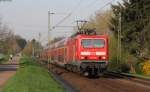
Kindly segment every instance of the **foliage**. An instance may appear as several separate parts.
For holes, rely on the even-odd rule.
[[[16,34],[15,38],[18,44],[21,49],[25,49],[24,48],[27,43],[26,40],[21,37],[17,35]]]
[[[148,61],[144,63],[142,69],[142,70],[145,75],[149,75],[150,77],[150,61]]]
[[[38,65],[36,61],[30,58],[26,57],[27,58],[22,58],[21,61],[21,66],[24,66],[20,68],[19,68],[15,76],[9,80],[3,88],[2,87],[2,92],[65,92],[64,88],[54,80],[50,74],[49,74],[47,70]]]
[[[117,46],[118,48],[117,40],[113,34],[114,33],[110,34],[109,35],[109,62],[110,60],[109,64],[109,68],[108,66],[109,70],[113,70],[116,71],[114,70],[121,71],[128,70],[129,73],[129,69],[132,69],[128,67],[131,66],[132,66],[132,63],[133,65],[135,60],[136,62],[136,58],[135,58],[131,55],[128,53],[128,51],[122,48],[121,54],[122,52],[121,56],[121,60],[116,58],[118,57],[118,54],[117,48],[118,50]],[[126,65],[127,67],[125,67]]]
[[[32,55],[33,47],[32,43],[28,41],[26,46],[25,47],[22,52],[24,55],[31,56]]]
[[[40,49],[41,51],[43,47],[42,47],[41,43],[40,43],[34,39],[31,40],[33,41],[28,41],[26,46],[24,48],[22,52],[24,55],[30,56],[34,54],[34,56],[36,56],[40,53]]]
[[[111,18],[112,13],[109,9],[108,11],[102,11],[104,12],[97,11],[97,12],[94,17],[91,17],[89,22],[83,27],[87,29],[91,29],[95,28],[98,35],[99,34],[109,34],[110,30],[109,32],[109,23],[111,22],[109,22]]]
[[[149,38],[150,33],[149,28],[150,30],[150,1],[148,0],[124,0],[123,3],[124,4],[112,5],[112,7],[113,15],[110,22],[111,22],[109,28],[110,26],[110,29],[113,33],[116,39],[117,39],[118,36],[119,22],[121,22],[121,35],[122,49],[127,52],[127,56],[128,56],[126,60],[122,59],[123,61],[120,62],[126,62],[126,64],[129,64],[130,68],[132,71],[133,72],[137,70],[139,71],[141,70],[140,65],[141,61],[144,61],[149,59],[150,57],[150,37]],[[119,20],[120,18],[121,16],[121,21]],[[122,53],[124,53],[123,51]]]
[[[0,64],[4,61],[5,57],[4,55],[0,53]]]
[[[0,53],[9,54],[15,54],[21,51],[23,47],[24,47],[26,43],[25,39],[24,39],[19,36],[14,35],[14,34],[10,28],[8,28],[8,26],[1,23],[1,20],[0,22]]]
[[[150,8],[147,7],[150,7],[149,0],[129,0],[129,2],[125,0],[124,1],[123,5],[119,4],[120,5],[113,5],[112,8],[114,15],[111,20],[111,23],[110,28],[117,38],[119,21],[119,17],[121,17],[122,29],[122,33],[121,38],[124,48],[128,50],[130,54],[131,54],[140,59],[145,60],[143,59],[148,58],[150,57],[146,57],[149,53],[149,45],[145,44],[150,40],[148,36],[149,36],[149,32],[145,30],[146,26],[148,26],[149,20],[149,14]],[[121,16],[118,15],[121,14]],[[129,45],[126,45],[127,44]]]
[[[119,68],[121,68],[121,72],[128,73],[129,73],[130,69],[130,65],[126,63],[120,65],[122,66]]]

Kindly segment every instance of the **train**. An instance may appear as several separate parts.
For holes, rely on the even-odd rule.
[[[108,36],[106,35],[92,35],[80,34],[78,35],[66,38],[52,44],[51,44],[41,52],[40,57],[41,61],[51,61],[49,62],[58,66],[63,67],[68,70],[74,72],[79,72],[79,73],[84,75],[85,76],[98,76],[102,75],[107,69],[109,56],[108,58]]]

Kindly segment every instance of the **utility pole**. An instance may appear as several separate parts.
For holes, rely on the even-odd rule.
[[[39,31],[39,35],[38,40],[39,41],[38,48],[38,56],[40,56],[41,50],[41,43],[42,45],[41,40],[41,33]]]
[[[34,38],[31,43],[32,43],[32,56],[35,57],[35,44],[36,40]]]
[[[50,11],[49,9],[48,14],[48,44],[50,44],[50,39],[51,41],[50,36],[50,31],[52,31],[51,25],[51,21],[50,23],[51,19],[52,18],[50,18],[52,14],[55,14],[51,12]]]
[[[52,32],[51,21],[50,23],[51,19],[51,17],[50,19],[51,15],[55,14],[51,12],[50,11],[49,9],[48,14],[48,47],[49,47],[51,39],[50,32],[51,30]],[[51,56],[48,56],[48,68],[50,69]]]
[[[120,22],[119,24],[120,28],[119,26],[120,30],[119,28],[120,32],[120,62],[122,58],[122,45],[121,41],[122,35],[121,37],[122,29],[122,13],[120,13],[120,20],[119,18]]]
[[[122,30],[122,23],[121,23],[122,22],[122,15],[121,12],[119,13],[119,23],[118,23],[119,25],[118,25],[118,49],[117,49],[117,63],[120,64],[119,62],[121,61],[121,58],[122,58],[122,49],[121,49],[123,47],[121,46],[121,30]],[[120,60],[120,61],[119,60]]]

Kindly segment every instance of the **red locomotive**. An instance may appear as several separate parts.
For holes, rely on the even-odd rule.
[[[51,45],[46,49],[43,51],[41,55],[43,60],[51,60],[51,63],[56,64],[60,66],[64,67],[68,70],[75,72],[79,72],[85,75],[86,76],[93,75],[91,76],[96,76],[103,73],[106,69],[108,64],[108,37],[104,35],[98,35],[100,36],[92,35],[86,35],[80,34],[82,35],[76,35],[76,36],[65,39],[62,40],[55,43]]]

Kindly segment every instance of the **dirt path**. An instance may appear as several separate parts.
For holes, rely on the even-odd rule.
[[[18,58],[17,56],[13,58],[13,62],[9,62],[6,64],[1,64],[0,67],[0,89],[14,74],[15,76],[16,71],[18,67],[19,61],[19,56]]]

